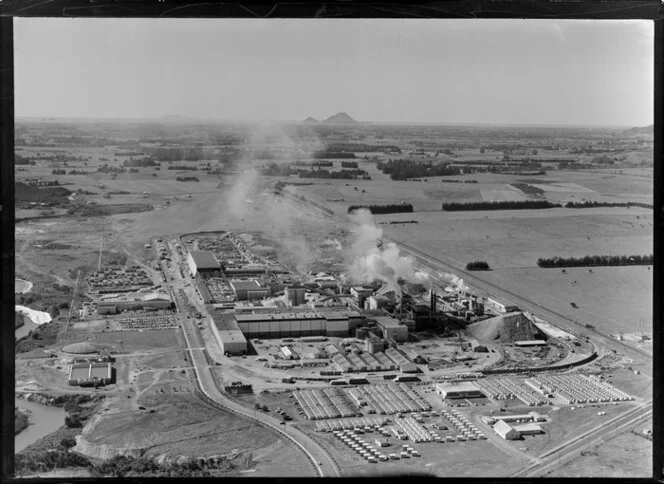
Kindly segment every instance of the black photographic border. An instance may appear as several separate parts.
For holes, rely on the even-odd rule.
[[[178,0],[0,0],[0,322],[1,357],[0,362],[0,390],[2,398],[0,409],[0,477],[4,483],[13,481],[14,439],[13,427],[15,376],[14,298],[15,217],[14,202],[14,126],[13,17],[224,18],[418,18],[462,19],[475,18],[572,19],[650,19],[655,23],[654,52],[654,180],[653,349],[653,475],[647,479],[629,479],[630,482],[654,482],[662,480],[664,463],[663,455],[662,364],[662,225],[664,214],[662,195],[662,175],[664,159],[664,111],[662,91],[664,84],[664,3],[657,0],[641,1],[620,0],[616,1],[534,0],[503,1],[469,0],[414,2],[388,2],[341,0],[309,2],[291,1],[287,3],[250,1],[233,2]],[[520,479],[469,478],[456,480],[475,482],[525,482]],[[407,479],[407,475],[381,479],[386,481]],[[584,478],[577,481],[607,481],[601,478]],[[560,481],[564,479],[541,478],[537,481]],[[92,479],[67,479],[67,482],[88,481]]]

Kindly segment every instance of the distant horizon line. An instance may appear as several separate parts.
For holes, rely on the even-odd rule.
[[[257,120],[245,119],[237,120],[197,117],[185,115],[165,115],[158,117],[89,117],[73,116],[69,117],[53,116],[15,116],[15,122],[22,121],[99,121],[112,122],[127,121],[153,123],[168,123],[175,124],[179,122],[186,123],[202,123],[206,124],[219,123],[246,124],[305,124],[305,119],[299,120]],[[320,124],[333,126],[378,125],[445,126],[498,126],[521,127],[557,127],[582,128],[586,127],[595,128],[643,128],[653,126],[654,123],[642,125],[610,125],[588,124],[557,124],[535,123],[507,123],[485,122],[455,122],[433,121],[356,121],[352,123],[328,123],[318,120]]]

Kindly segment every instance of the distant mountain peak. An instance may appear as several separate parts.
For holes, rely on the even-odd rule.
[[[304,123],[311,124],[320,122],[318,120],[314,118],[309,116],[304,121]]]
[[[344,112],[340,112],[329,117],[323,121],[324,123],[341,124],[353,124],[358,122],[353,119],[350,115]]]

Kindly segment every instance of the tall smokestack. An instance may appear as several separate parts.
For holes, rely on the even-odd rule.
[[[430,291],[430,303],[431,313],[435,313],[437,309],[437,296],[436,292],[432,289]]]

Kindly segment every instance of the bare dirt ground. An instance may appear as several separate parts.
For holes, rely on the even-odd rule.
[[[604,442],[585,451],[575,459],[546,474],[545,477],[563,478],[586,477],[600,477],[604,476],[614,478],[650,478],[652,474],[652,441],[631,432],[626,432],[606,442]],[[634,429],[637,433],[642,431],[640,427]]]

